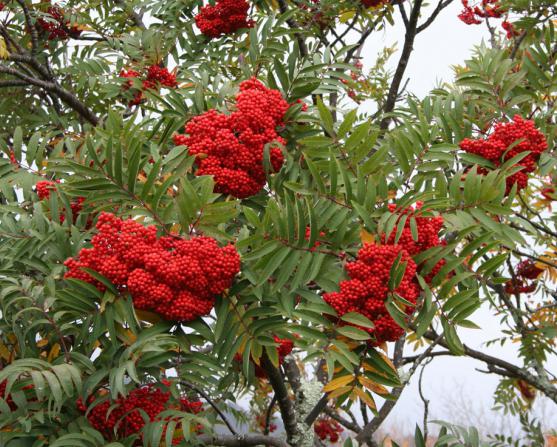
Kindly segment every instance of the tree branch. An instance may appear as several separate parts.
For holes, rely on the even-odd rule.
[[[55,82],[47,81],[28,76],[21,72],[12,68],[0,65],[0,72],[14,76],[32,85],[38,86],[51,93],[55,94],[63,102],[85,119],[93,125],[97,125],[99,121],[98,117],[84,104],[73,94],[56,83]]]
[[[388,114],[394,110],[400,87],[405,72],[413,49],[413,45],[417,31],[417,24],[423,0],[415,0],[406,29],[405,39],[403,48],[387,97],[387,99],[383,108],[383,113]],[[386,130],[388,127],[392,117],[387,116],[382,119],[380,126],[381,130]]]
[[[480,361],[486,364],[491,372],[508,377],[522,379],[540,391],[557,404],[557,388],[550,383],[547,379],[537,377],[529,372],[525,369],[498,358],[470,348],[466,345],[463,345],[465,355]],[[424,335],[427,339],[434,340],[439,337],[434,331],[427,331]],[[441,339],[438,344],[448,350],[448,344]]]
[[[220,435],[214,434],[216,435],[201,435],[196,438],[198,441],[206,445],[216,446],[233,447],[255,446],[262,445],[277,447],[290,447],[289,444],[278,438],[264,435]]]
[[[267,374],[270,383],[275,393],[289,443],[297,437],[297,428],[296,415],[282,376],[280,372],[272,363],[265,353],[260,359],[261,365]]]
[[[372,440],[372,436],[390,413],[396,404],[406,384],[405,383],[394,389],[391,394],[391,399],[386,401],[385,402],[379,411],[378,415],[369,423],[364,426],[360,433],[356,436],[356,440],[363,443],[364,442],[369,444]],[[401,364],[403,356],[403,352],[405,341],[405,336],[402,336],[395,344],[393,359],[394,366],[398,368]]]
[[[117,5],[121,6],[123,10],[127,13],[137,27],[144,30],[146,29],[146,27],[142,19],[142,15],[137,13],[130,8],[127,10],[126,0],[114,0]]]
[[[180,384],[194,391],[204,398],[209,404],[216,412],[223,421],[229,430],[232,434],[237,436],[238,434],[232,425],[228,420],[226,416],[218,407],[213,401],[210,396],[201,389],[190,383],[185,381],[180,381]]]
[[[444,1],[440,0],[435,9],[431,15],[422,25],[418,26],[417,30],[417,34],[423,31],[432,24],[441,11],[445,8],[452,3],[453,0],[446,0]]]

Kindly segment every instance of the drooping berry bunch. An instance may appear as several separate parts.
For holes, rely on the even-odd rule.
[[[543,274],[544,270],[540,268],[531,260],[521,261],[516,267],[515,272],[515,277],[509,280],[505,285],[505,291],[510,294],[531,293],[536,290],[537,282],[536,280]]]
[[[47,10],[47,16],[38,18],[37,24],[42,31],[47,34],[48,40],[65,40],[71,37],[74,38],[78,38],[81,34],[81,30],[77,24],[73,24],[65,17],[65,13],[63,9],[56,5],[50,5]]]
[[[374,344],[378,345],[388,341],[395,341],[405,332],[392,318],[387,310],[385,304],[390,292],[394,292],[411,303],[416,303],[420,289],[415,277],[417,267],[407,250],[400,245],[385,245],[365,244],[358,253],[356,261],[348,263],[345,268],[350,279],[340,282],[340,292],[324,293],[324,299],[337,313],[339,317],[347,313],[356,312],[365,316],[374,323],[374,328],[366,329],[374,338]],[[389,283],[391,268],[397,259],[400,264],[406,264],[405,272],[397,288],[393,291],[389,290]],[[414,309],[408,305],[406,310],[410,314]]]
[[[96,226],[98,232],[91,240],[92,248],[83,248],[77,257],[68,259],[65,263],[69,270],[64,277],[79,279],[92,284],[103,291],[104,285],[87,273],[83,268],[89,268],[101,274],[109,280],[122,292],[129,292],[137,309],[154,312],[171,321],[191,321],[210,312],[214,305],[215,299],[231,286],[234,276],[239,272],[240,266],[239,256],[234,246],[230,245],[220,248],[215,240],[209,237],[195,237],[188,240],[170,237],[157,237],[157,230],[155,226],[145,227],[132,219],[122,220],[110,213],[101,213]]]
[[[464,139],[459,145],[464,151],[478,155],[490,161],[497,167],[514,156],[524,152],[530,152],[518,163],[523,169],[507,178],[506,183],[507,194],[512,190],[513,184],[517,184],[517,190],[521,190],[527,187],[528,181],[528,173],[535,171],[541,153],[547,149],[548,145],[545,137],[535,126],[533,121],[524,119],[518,115],[514,115],[513,121],[497,123],[493,132],[485,139]]]
[[[254,22],[248,18],[249,3],[245,0],[216,0],[215,5],[207,5],[200,8],[200,12],[195,17],[196,25],[204,35],[210,38],[217,38],[221,36],[234,33],[240,29],[253,27]]]
[[[502,17],[506,11],[500,6],[500,0],[483,0],[478,4],[474,5],[470,5],[469,0],[462,0],[463,9],[458,17],[461,21],[468,25],[482,24],[484,20],[482,19],[497,19]],[[517,33],[512,24],[505,19],[502,23],[502,27],[506,32],[507,38],[511,38],[517,34]]]
[[[107,399],[89,409],[87,405],[79,398],[77,402],[77,409],[83,412],[87,412],[87,418],[92,427],[101,432],[104,438],[111,441],[128,437],[139,433],[146,423],[144,415],[148,416],[149,422],[160,420],[159,416],[161,412],[172,408],[194,414],[200,413],[203,404],[199,401],[191,401],[186,398],[181,398],[178,404],[172,406],[169,402],[171,395],[169,391],[164,391],[159,387],[150,384],[133,390],[125,397],[120,397],[114,401]],[[88,400],[88,404],[94,403],[95,397],[91,396]],[[137,445],[142,445],[139,440]]]
[[[340,434],[344,431],[342,427],[338,422],[331,418],[319,418],[314,424],[314,431],[321,441],[326,441],[328,437],[330,442],[335,443],[340,439]]]
[[[58,181],[55,182],[46,180],[37,182],[35,186],[37,194],[40,200],[49,200],[51,192],[56,191],[56,184],[60,182]],[[70,202],[70,208],[72,213],[74,224],[79,214],[83,208],[84,197],[78,197]],[[60,223],[64,223],[65,219],[65,213],[61,212],[60,215]]]
[[[443,217],[439,216],[430,216],[424,215],[421,209],[423,204],[419,201],[415,207],[408,207],[403,210],[397,210],[396,204],[389,204],[388,208],[393,213],[398,213],[400,217],[389,237],[385,242],[385,235],[382,235],[382,243],[395,244],[395,242],[401,246],[413,257],[432,248],[445,245],[445,242],[439,238],[439,234],[444,222]],[[445,260],[441,259],[424,278],[429,283],[445,264]],[[398,231],[398,225],[402,216],[406,216],[406,221],[397,241],[396,238]],[[412,234],[411,223],[414,219],[417,236],[416,241]],[[419,274],[425,263],[418,266],[417,270]]]
[[[174,136],[175,145],[186,145],[190,154],[196,156],[196,176],[213,175],[215,183],[215,191],[239,198],[245,198],[256,194],[264,187],[266,180],[263,160],[265,145],[275,142],[285,144],[285,140],[277,133],[277,128],[283,125],[284,115],[290,106],[279,91],[267,88],[257,79],[253,78],[240,83],[240,91],[236,97],[236,110],[228,116],[213,109],[190,120],[185,127],[186,135],[180,134]],[[270,168],[277,173],[283,164],[284,157],[280,148],[275,146],[269,148]]]
[[[150,65],[143,76],[140,72],[133,70],[122,70],[119,75],[120,78],[129,79],[124,86],[125,90],[133,89],[135,90],[133,99],[129,103],[130,107],[132,106],[139,105],[144,99],[144,92],[147,90],[153,90],[158,91],[161,87],[174,88],[177,86],[176,76],[175,72],[170,72],[167,68],[156,65]],[[139,79],[141,82],[141,88],[134,88],[134,83],[133,79]]]

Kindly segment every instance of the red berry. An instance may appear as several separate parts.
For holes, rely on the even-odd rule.
[[[129,292],[137,309],[156,312],[169,321],[191,321],[210,313],[216,297],[220,295],[231,286],[234,276],[240,271],[240,257],[232,245],[220,248],[214,239],[207,237],[195,237],[188,240],[166,237],[158,238],[156,226],[145,227],[131,219],[122,220],[109,213],[102,213],[99,218],[96,227],[98,231],[91,241],[93,248],[83,248],[77,257],[68,259],[65,263],[69,270],[64,277],[78,279],[90,283],[103,290],[104,286],[84,271],[83,266],[92,269],[109,279],[121,292]]]
[[[320,440],[325,441],[328,437],[330,442],[335,443],[340,439],[340,434],[344,431],[338,422],[331,418],[324,417],[317,420],[314,425],[314,430],[316,434]]]
[[[179,134],[174,136],[174,144],[187,146],[189,154],[197,156],[196,176],[213,175],[215,183],[215,191],[239,198],[246,198],[256,194],[265,186],[266,176],[263,163],[265,145],[275,142],[286,144],[285,140],[278,135],[277,128],[283,124],[284,115],[290,106],[284,99],[279,91],[266,88],[258,79],[253,78],[240,84],[240,91],[236,98],[236,110],[228,116],[213,109],[190,120],[185,127],[186,135]],[[284,157],[280,148],[271,146],[269,150],[271,168],[275,172],[279,171],[284,161]]]
[[[208,5],[201,7],[199,14],[195,16],[196,25],[204,35],[210,38],[216,38],[223,35],[231,34],[240,29],[253,27],[254,22],[248,19],[249,3],[245,0],[216,0],[216,5]]]
[[[548,145],[545,137],[535,126],[533,121],[523,119],[520,115],[515,115],[512,122],[501,122],[496,124],[493,132],[485,139],[465,139],[461,141],[460,146],[466,152],[478,155],[490,161],[497,167],[518,154],[525,152],[530,152],[517,164],[524,169],[506,178],[506,194],[510,192],[515,183],[518,190],[526,188],[528,183],[528,173],[535,171],[541,153],[547,149]],[[483,168],[480,172],[486,172]]]

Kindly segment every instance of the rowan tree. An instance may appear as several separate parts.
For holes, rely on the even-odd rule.
[[[493,399],[501,410],[519,414],[534,443],[543,438],[539,425],[526,414],[538,394],[557,403],[556,375],[546,365],[555,358],[557,254],[556,174],[557,8],[552,0],[462,0],[462,13],[453,20],[488,28],[491,39],[455,68],[455,79],[420,98],[407,91],[408,65],[416,42],[453,1],[393,0],[271,0],[61,1],[11,0],[0,3],[0,287],[0,444],[9,447],[213,445],[238,446],[378,445],[374,436],[416,371],[438,356],[464,356],[501,380]],[[518,343],[515,362],[467,346],[461,328],[481,330],[474,318],[479,307],[487,308],[503,336],[486,344]],[[396,20],[406,27],[398,51],[386,47],[371,68],[361,63],[366,44]],[[481,445],[476,433],[444,425],[440,445]],[[425,445],[429,429],[426,411],[423,427],[416,430],[416,445]]]

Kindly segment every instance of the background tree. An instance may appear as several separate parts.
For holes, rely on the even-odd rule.
[[[374,444],[373,435],[391,411],[412,375],[426,362],[439,356],[466,356],[502,378],[494,399],[503,410],[525,414],[538,393],[557,403],[556,375],[545,367],[555,355],[556,320],[557,226],[551,203],[555,198],[556,5],[552,1],[487,0],[476,5],[463,0],[462,21],[490,27],[491,47],[482,46],[457,69],[456,81],[420,99],[406,92],[406,71],[415,41],[452,1],[442,0],[428,9],[423,1],[313,0],[121,1],[63,2],[13,0],[0,4],[0,108],[2,112],[0,173],[1,357],[0,442],[6,446],[313,445],[348,437],[345,445]],[[473,313],[483,304],[491,308],[494,322],[505,326],[504,337],[489,343],[520,343],[520,356],[514,363],[466,346],[457,328],[477,328]],[[403,21],[406,31],[394,73],[384,67],[394,50],[386,48],[368,74],[360,62],[365,42],[392,20]],[[439,445],[480,444],[476,431],[445,427]],[[522,420],[531,442],[540,441],[539,425],[524,415]],[[415,442],[423,446],[428,437],[428,412]],[[364,99],[373,103],[373,114],[357,109]],[[387,399],[379,408],[375,402],[378,395]],[[411,356],[404,345],[418,348]]]

